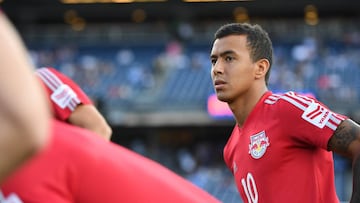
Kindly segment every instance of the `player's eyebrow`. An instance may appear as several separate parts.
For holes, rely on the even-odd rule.
[[[222,52],[219,54],[220,57],[222,57],[226,55],[235,53],[235,51],[231,50],[227,50]],[[213,54],[212,55],[211,53],[210,58],[215,58],[219,56],[214,54]]]

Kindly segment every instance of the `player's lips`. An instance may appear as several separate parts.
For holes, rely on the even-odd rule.
[[[215,89],[216,89],[220,88],[226,84],[226,82],[225,81],[220,79],[216,79],[215,81],[214,79],[214,85]]]

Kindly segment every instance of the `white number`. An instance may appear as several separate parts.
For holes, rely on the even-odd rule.
[[[241,183],[243,187],[244,191],[248,201],[248,203],[258,203],[258,194],[257,189],[254,178],[253,177],[251,173],[248,173],[246,179],[244,178],[241,179]]]
[[[7,198],[6,199],[2,192],[0,189],[0,203],[23,203],[18,196],[14,193],[9,194]]]

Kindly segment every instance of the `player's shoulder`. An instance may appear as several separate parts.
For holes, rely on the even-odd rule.
[[[274,93],[270,94],[264,101],[265,104],[279,106],[285,107],[283,106],[296,107],[302,109],[306,109],[309,105],[317,101],[313,95],[311,94],[300,93],[292,91],[286,91],[288,92]]]
[[[52,85],[58,86],[62,84],[63,84],[66,79],[66,76],[56,69],[52,67],[43,67],[36,69],[36,75],[45,83],[49,86],[54,86]]]

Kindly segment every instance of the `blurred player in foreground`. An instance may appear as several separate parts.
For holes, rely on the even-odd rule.
[[[330,203],[339,202],[335,190],[332,151],[350,157],[353,162],[353,190],[351,203],[360,203],[360,126],[346,117],[333,112],[316,99],[292,92],[281,94],[273,94],[267,87],[272,61],[272,43],[267,33],[258,25],[234,23],[224,25],[216,31],[210,57],[212,65],[211,74],[215,91],[219,100],[227,102],[237,122],[229,139],[224,149],[224,158],[228,167],[233,173],[238,190],[244,202],[251,203],[263,202],[270,203],[311,203]]]
[[[34,69],[28,58],[26,49],[16,30],[6,16],[0,11],[0,67],[1,71],[0,78],[0,127],[1,131],[0,136],[0,182],[13,171],[42,148],[47,143],[50,114],[46,101],[44,92],[40,84],[33,76]]]
[[[59,121],[54,121],[52,128],[53,138],[48,148],[9,178],[1,187],[5,200],[19,203],[23,202],[42,203],[118,203],[122,202],[133,203],[219,203],[216,199],[203,190],[157,163],[114,143],[108,142],[88,130]]]
[[[48,94],[48,98],[52,106],[53,111],[55,118],[61,121],[67,122],[73,125],[88,129],[96,133],[107,140],[110,140],[112,132],[112,130],[106,120],[94,105],[90,99],[76,83],[72,79],[51,67],[44,67],[36,70],[36,76],[41,80],[45,87]]]

